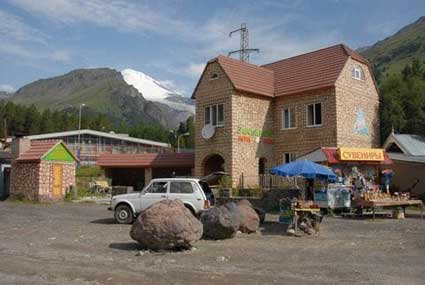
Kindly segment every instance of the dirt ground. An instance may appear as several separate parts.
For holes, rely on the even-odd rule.
[[[219,241],[199,241],[191,251],[167,253],[147,253],[138,256],[140,248],[129,236],[130,225],[115,224],[105,206],[69,203],[44,205],[0,202],[0,284],[194,284],[328,284],[339,283],[410,284],[424,284],[425,274],[425,220],[411,218],[403,220],[381,219],[359,219],[325,218],[319,237],[295,237],[283,236],[280,224],[272,221],[276,216],[269,216],[260,233],[248,235],[239,234],[234,239]]]

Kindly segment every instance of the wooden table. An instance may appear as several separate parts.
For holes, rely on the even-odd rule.
[[[364,200],[356,200],[354,201],[353,201],[357,207],[370,208],[372,209],[373,215],[373,219],[375,219],[375,209],[380,207],[384,208],[385,207],[402,207],[403,209],[404,214],[406,214],[405,210],[407,206],[415,205],[419,205],[420,207],[421,213],[421,217],[423,220],[423,204],[421,200],[401,200],[397,201],[391,200],[387,201],[383,200],[368,201]]]

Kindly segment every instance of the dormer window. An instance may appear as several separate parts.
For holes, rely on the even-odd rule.
[[[212,80],[218,79],[218,77],[219,77],[217,73],[213,73],[210,77],[209,79]]]
[[[353,66],[352,73],[352,77],[357,80],[365,80],[364,72],[362,68],[359,66],[355,66],[354,68]]]

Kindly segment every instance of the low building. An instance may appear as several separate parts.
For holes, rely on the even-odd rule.
[[[425,136],[405,134],[399,134],[391,133],[384,143],[383,147],[389,154],[389,155],[394,162],[393,169],[395,173],[392,182],[395,189],[399,189],[401,191],[408,191],[415,196],[419,196],[423,199],[425,199]]]
[[[194,90],[192,98],[196,100],[195,135],[195,176],[202,176],[215,171],[224,171],[230,174],[233,186],[249,187],[258,185],[262,174],[266,173],[271,166],[291,161],[320,147],[353,147],[374,148],[380,146],[379,119],[379,96],[376,84],[368,61],[345,45],[341,44],[260,66],[223,56],[219,56],[208,62]]]
[[[11,153],[6,151],[0,151],[0,200],[6,199],[9,195],[10,175],[10,173]]]
[[[147,153],[145,154],[103,154],[98,157],[97,165],[105,169],[105,175],[112,180],[112,186],[131,186],[136,191],[141,191],[145,185],[149,183],[151,179],[156,178],[179,177],[190,177],[193,175],[194,161],[194,153],[165,153],[159,154]]]
[[[77,158],[67,147],[62,141],[30,141],[29,139],[21,138],[13,141],[12,146],[12,158],[10,184],[10,195],[12,198],[25,199],[36,201],[49,201],[62,200],[65,196],[66,192],[70,187],[75,186],[75,175]]]
[[[166,143],[142,139],[131,137],[126,134],[119,134],[96,131],[87,129],[79,130],[43,134],[27,136],[28,139],[36,141],[55,140],[62,140],[72,152],[77,155],[82,165],[95,165],[97,158],[100,154],[131,153],[161,153],[171,151],[170,145]]]

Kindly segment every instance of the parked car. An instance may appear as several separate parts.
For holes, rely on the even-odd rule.
[[[117,222],[123,224],[133,222],[135,217],[142,211],[155,203],[165,199],[180,199],[184,204],[194,215],[198,215],[203,210],[207,209],[215,203],[213,194],[207,183],[201,179],[189,178],[165,178],[161,179],[154,179],[140,192],[128,194],[116,195],[111,198],[111,206],[107,209],[114,211],[114,217]]]

